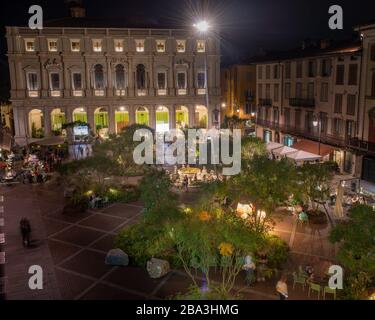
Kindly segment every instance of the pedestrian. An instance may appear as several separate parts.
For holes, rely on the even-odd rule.
[[[23,244],[25,247],[29,247],[30,246],[30,242],[31,226],[29,220],[25,218],[22,218],[20,222],[20,227],[22,238]]]
[[[286,300],[288,297],[288,293],[287,278],[285,274],[284,273],[281,277],[281,279],[277,282],[276,289],[277,293],[279,296],[280,300]]]
[[[252,255],[250,254],[245,257],[245,263],[242,269],[246,271],[246,276],[245,280],[247,285],[250,286],[252,283],[254,279],[254,272],[256,268],[256,266],[254,262],[253,263]]]
[[[184,177],[183,184],[186,192],[188,192],[189,179],[188,178],[186,174]]]

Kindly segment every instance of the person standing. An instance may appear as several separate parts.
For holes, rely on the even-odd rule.
[[[246,276],[245,280],[247,285],[250,286],[252,283],[254,279],[254,272],[256,268],[255,263],[254,263],[251,255],[247,255],[245,258],[245,263],[242,269],[246,271]]]
[[[288,297],[288,293],[287,278],[285,274],[284,273],[281,277],[281,279],[277,282],[276,289],[277,292],[279,296],[280,300],[286,300]]]
[[[25,218],[22,218],[20,222],[20,227],[23,243],[23,244],[25,247],[29,247],[30,246],[30,242],[31,226],[29,220]]]

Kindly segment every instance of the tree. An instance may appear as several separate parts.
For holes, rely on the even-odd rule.
[[[329,197],[330,193],[330,184],[333,176],[328,166],[323,163],[311,164],[312,163],[307,163],[298,169],[300,198],[304,200],[305,203],[311,203],[313,212],[317,212],[319,209],[319,205],[323,202]]]
[[[348,280],[348,285],[344,288],[346,292],[351,298],[358,299],[367,298],[367,288],[373,286],[375,282],[375,211],[372,207],[365,205],[357,205],[349,211],[349,220],[334,227],[330,235],[330,241],[334,243],[339,243],[340,247],[337,257],[340,263],[350,272],[350,276]]]
[[[241,139],[241,152],[242,160],[246,162],[251,160],[255,156],[266,156],[267,152],[266,145],[264,141],[262,139],[254,137],[246,137]]]

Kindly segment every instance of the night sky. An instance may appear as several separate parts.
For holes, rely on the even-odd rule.
[[[89,17],[118,18],[126,20],[142,19],[162,24],[191,26],[199,15],[208,17],[211,23],[215,25],[215,30],[220,30],[222,45],[223,62],[235,62],[256,54],[261,50],[265,51],[289,49],[299,46],[304,39],[332,38],[336,39],[352,37],[353,33],[352,27],[361,23],[375,20],[375,0],[247,0],[83,0]],[[69,15],[63,0],[0,0],[0,18],[1,30],[0,41],[1,59],[4,61],[5,48],[4,25],[26,25],[29,17],[28,9],[31,4],[39,4],[44,8],[44,20],[60,18]],[[342,5],[344,13],[344,31],[331,31],[328,27],[329,16],[328,11],[329,6],[335,4]],[[1,79],[4,75],[4,62],[1,66]]]

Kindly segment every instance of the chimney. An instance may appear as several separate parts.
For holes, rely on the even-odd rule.
[[[67,2],[70,12],[71,17],[76,18],[82,18],[86,16],[86,10],[82,3],[82,0],[69,0],[65,1]]]

